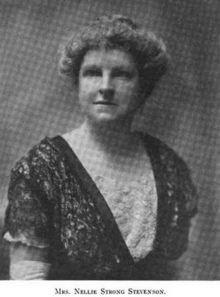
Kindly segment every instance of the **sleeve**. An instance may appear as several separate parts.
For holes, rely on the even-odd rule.
[[[30,155],[28,155],[23,158],[16,164],[11,173],[11,177],[8,192],[8,205],[6,210],[5,223],[3,234],[5,239],[11,242],[19,242],[31,246],[41,248],[45,248],[49,246],[49,216],[47,198],[45,194],[40,188],[38,182],[40,178],[39,169],[39,165],[37,173],[35,167],[31,161]]]
[[[171,212],[168,230],[168,245],[167,243],[168,251],[168,258],[174,260],[178,258],[187,250],[189,242],[188,243],[192,217],[196,214],[198,210],[197,206],[198,200],[196,189],[193,183],[191,178],[190,171],[185,163],[179,156],[175,156],[173,166],[170,183],[173,189],[173,195],[171,195],[172,201],[170,200]]]
[[[195,187],[192,181],[190,171],[181,157],[163,142],[156,138],[147,134],[143,137],[151,159],[157,185],[159,206],[158,217],[157,239],[155,253],[157,258],[164,258],[167,260],[174,260],[178,258],[187,250],[190,227],[192,217],[196,214],[198,210],[197,208],[198,198]]]
[[[196,189],[191,177],[191,173],[189,169],[185,163],[182,159],[179,160],[178,173],[178,185],[179,185],[178,189],[181,197],[182,207],[182,214],[184,217],[189,219],[193,217],[198,211],[198,197]]]

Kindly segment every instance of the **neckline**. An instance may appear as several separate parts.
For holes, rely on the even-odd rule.
[[[105,223],[109,236],[113,239],[115,243],[119,245],[122,252],[122,258],[126,258],[127,263],[134,264],[134,260],[124,240],[116,222],[113,214],[107,203],[92,178],[82,164],[73,150],[65,139],[60,134],[51,139],[57,144],[57,146],[65,156],[68,163],[76,173],[79,178],[79,182],[88,193],[92,193],[92,198],[100,212]],[[166,179],[163,173],[164,169],[161,161],[159,149],[160,145],[160,141],[152,136],[138,132],[143,142],[151,163],[155,181],[158,200],[157,213],[157,220],[156,233],[152,251],[145,257],[148,258],[152,254],[160,255],[162,251],[162,242],[166,229],[166,203],[165,199],[166,193],[166,187],[165,183]]]
[[[107,235],[111,238],[113,242],[119,246],[119,251],[121,251],[121,258],[129,265],[134,265],[134,260],[124,240],[114,217],[114,216],[105,199],[98,188],[96,184],[90,175],[84,167],[75,153],[66,140],[62,136],[58,135],[51,139],[57,144],[61,151],[65,156],[68,163],[71,167],[76,173],[76,177],[77,177],[80,184],[87,193],[92,196],[93,201],[99,210],[106,227]]]

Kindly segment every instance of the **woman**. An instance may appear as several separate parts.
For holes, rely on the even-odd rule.
[[[84,122],[80,127],[62,136],[44,139],[16,164],[12,171],[9,193],[9,203],[6,213],[4,237],[10,242],[10,255],[11,259],[10,272],[11,279],[168,279],[167,261],[180,257],[187,247],[190,219],[196,213],[196,195],[185,163],[169,148],[156,138],[136,132],[131,129],[133,119],[136,112],[150,95],[157,83],[167,70],[168,57],[165,45],[154,34],[143,29],[126,17],[115,15],[101,18],[78,35],[69,37],[61,48],[60,71],[74,82],[78,91],[79,102],[84,116]]]

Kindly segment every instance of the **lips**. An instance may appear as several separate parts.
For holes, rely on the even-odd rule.
[[[112,102],[106,101],[98,101],[93,103],[96,105],[111,105],[115,106],[116,104]]]

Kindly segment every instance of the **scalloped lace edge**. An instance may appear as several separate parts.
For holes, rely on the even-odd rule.
[[[7,241],[10,242],[19,242],[28,246],[31,246],[39,248],[45,248],[49,247],[49,244],[42,242],[41,243],[36,240],[31,240],[27,239],[24,235],[20,234],[19,236],[14,237],[13,238],[9,232],[6,232],[3,238]]]

